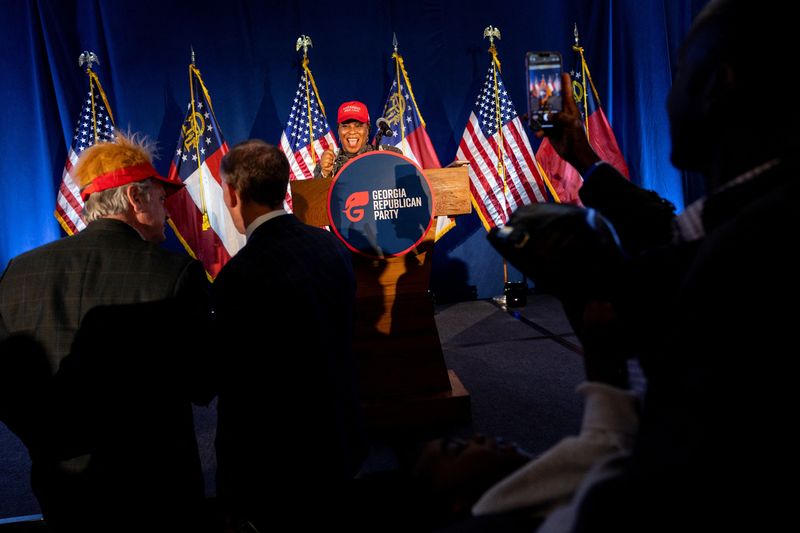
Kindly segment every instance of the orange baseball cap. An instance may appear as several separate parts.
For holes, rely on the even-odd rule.
[[[135,165],[116,169],[93,178],[81,191],[81,197],[85,202],[92,193],[98,192],[151,178],[158,180],[163,184],[167,195],[172,194],[184,186],[183,182],[178,178],[172,179],[165,178],[158,173],[151,163],[146,162]]]

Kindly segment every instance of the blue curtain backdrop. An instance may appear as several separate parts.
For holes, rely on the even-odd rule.
[[[693,179],[678,172],[669,165],[669,129],[664,106],[677,47],[704,0],[533,0],[497,3],[474,0],[441,0],[361,2],[349,6],[340,2],[265,2],[244,0],[176,2],[157,0],[13,0],[5,2],[0,43],[0,144],[4,151],[0,163],[0,269],[15,255],[64,235],[52,214],[74,122],[87,89],[87,77],[76,61],[83,50],[95,51],[101,62],[96,70],[107,93],[118,127],[143,132],[159,141],[161,158],[156,167],[166,173],[175,148],[189,95],[187,67],[193,47],[225,137],[230,145],[254,136],[278,144],[289,110],[301,65],[293,44],[301,33],[313,37],[310,64],[331,123],[340,102],[353,99],[365,101],[374,117],[380,112],[394,72],[391,57],[392,32],[396,33],[430,137],[443,164],[452,161],[489,60],[482,29],[491,24],[503,31],[498,47],[506,85],[518,110],[525,109],[524,54],[531,50],[557,50],[570,59],[573,24],[577,22],[595,84],[636,182],[671,199],[679,208],[702,191]],[[486,242],[484,230],[475,215],[459,216],[458,225],[437,245],[433,285],[442,292],[463,292],[465,287],[476,287],[479,298],[497,295],[502,291],[502,260]]]

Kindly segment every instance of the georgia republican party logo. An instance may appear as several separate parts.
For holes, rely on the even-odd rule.
[[[331,230],[350,250],[372,258],[404,255],[415,248],[424,239],[432,224],[433,199],[428,181],[417,164],[406,157],[387,151],[371,151],[350,160],[333,179],[328,196],[328,208]]]
[[[363,206],[367,205],[371,199],[368,191],[359,191],[350,194],[345,203],[345,208],[343,211],[348,220],[354,223],[360,221],[364,216],[364,211]]]

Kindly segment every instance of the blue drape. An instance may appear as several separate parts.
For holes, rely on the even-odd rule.
[[[667,197],[680,207],[699,192],[696,184],[669,165],[669,133],[664,105],[677,46],[704,0],[536,0],[496,3],[474,0],[439,0],[362,2],[349,6],[340,2],[261,2],[244,0],[176,2],[157,0],[15,0],[5,3],[0,40],[0,147],[0,266],[15,255],[63,235],[52,213],[67,149],[88,81],[76,61],[82,50],[93,50],[102,61],[97,70],[119,127],[143,132],[159,141],[161,156],[156,168],[166,173],[177,140],[188,96],[188,64],[193,46],[225,137],[230,145],[253,136],[278,143],[298,78],[299,58],[293,46],[300,33],[312,36],[311,66],[330,119],[341,101],[359,99],[366,103],[375,117],[380,111],[393,75],[391,53],[392,32],[396,33],[430,137],[443,163],[452,161],[489,60],[483,29],[490,24],[502,29],[502,40],[497,43],[506,84],[518,109],[525,109],[524,54],[530,50],[557,50],[571,58],[573,24],[577,22],[595,84],[635,181]],[[501,293],[502,261],[486,242],[485,233],[474,214],[460,217],[457,227],[437,245],[433,285],[456,291],[473,286],[481,298]]]

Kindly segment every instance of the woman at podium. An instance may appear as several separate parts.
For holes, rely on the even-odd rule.
[[[324,151],[314,171],[314,178],[331,178],[351,159],[364,153],[376,150],[376,146],[367,142],[369,134],[370,124],[368,109],[361,101],[349,101],[340,105],[337,116],[338,134],[341,148],[336,151],[330,148]],[[383,135],[392,136],[392,132],[387,121],[379,119],[378,124],[380,133],[376,139]],[[379,149],[402,153],[398,148],[388,145],[381,145]]]

